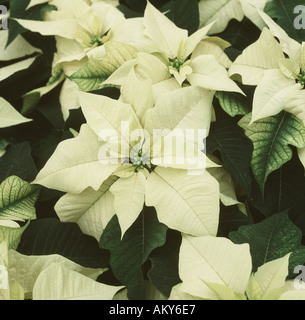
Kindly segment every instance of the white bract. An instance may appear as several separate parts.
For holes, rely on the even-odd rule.
[[[98,239],[107,223],[116,212],[123,234],[133,223],[141,212],[145,204],[156,208],[159,221],[174,229],[195,235],[216,235],[218,225],[219,203],[219,184],[205,169],[205,164],[215,166],[208,161],[202,151],[202,141],[208,133],[211,121],[213,92],[197,87],[182,88],[162,96],[153,103],[150,81],[141,82],[132,70],[128,81],[121,89],[122,95],[120,101],[97,95],[85,93],[79,93],[80,103],[87,121],[76,138],[61,143],[49,161],[39,174],[35,182],[48,187],[68,192],[56,206],[56,210],[61,219],[78,221],[86,215],[89,221],[81,220],[81,227]],[[88,227],[94,221],[99,223],[98,232]],[[104,209],[98,211],[97,202]],[[193,130],[189,136],[187,129]],[[189,154],[184,150],[193,150]],[[76,197],[78,193],[78,201],[74,202]],[[176,138],[178,142],[171,144]]]
[[[267,15],[263,11],[258,10],[259,15],[269,28],[264,28],[259,39],[253,44],[248,47],[243,52],[234,62],[229,71],[230,75],[248,85],[257,85],[253,100],[252,122],[275,115],[284,110],[293,114],[305,123],[305,42],[301,44],[290,38],[284,30],[280,27]],[[299,157],[305,167],[305,153],[304,149],[298,149]],[[275,37],[279,40],[278,42]]]
[[[229,71],[229,74],[237,79],[240,77],[240,81],[247,85],[257,85],[254,96],[253,103],[253,107],[252,122],[277,114],[283,110],[293,113],[301,119],[305,124],[304,110],[305,110],[304,96],[305,72],[305,46],[292,39],[268,16],[263,11],[258,11],[261,17],[270,29],[264,28],[259,39],[253,44],[246,48],[243,52],[234,62]],[[275,38],[279,38],[279,43]]]
[[[29,43],[20,35],[19,35],[6,47],[8,36],[9,30],[0,30],[0,61],[12,61],[18,58],[20,61],[10,64],[4,67],[0,68],[0,82],[8,78],[17,72],[24,70],[30,67],[34,62],[39,54],[42,53],[40,49],[34,47]],[[30,56],[34,54],[37,53],[37,55],[33,57],[34,56]],[[26,58],[22,60],[19,59]]]
[[[97,59],[104,59],[106,55],[104,44],[109,41],[124,42],[142,50],[147,49],[149,53],[152,49],[149,46],[147,41],[143,35],[142,30],[140,27],[139,19],[125,19],[123,14],[114,6],[101,1],[90,3],[84,0],[51,0],[48,4],[56,6],[57,10],[49,11],[44,14],[44,21],[36,21],[32,20],[16,19],[23,27],[34,32],[37,32],[45,36],[55,35],[57,51],[55,63],[53,68],[57,68],[61,65],[66,76],[70,76],[84,66],[90,57]],[[75,98],[78,90],[76,84],[66,78],[61,91],[60,98],[65,121],[69,115],[69,110],[79,108],[78,102]]]
[[[170,299],[197,300],[292,300],[296,299],[301,300],[305,300],[305,292],[294,288],[291,284],[294,281],[287,281],[289,260],[290,253],[283,257],[266,263],[258,268],[257,272],[252,273],[252,262],[249,245],[247,244],[238,245],[225,238],[217,238],[208,236],[200,237],[195,237],[183,235],[179,258],[179,273],[182,283],[173,288]]]
[[[26,118],[19,113],[10,103],[1,97],[0,98],[0,128],[10,127],[13,126],[32,121],[31,119]]]
[[[169,91],[185,85],[199,86],[211,90],[242,92],[235,82],[230,79],[226,68],[230,67],[231,62],[223,50],[231,45],[217,37],[208,37],[207,34],[213,24],[213,22],[189,36],[188,31],[178,27],[163,14],[148,2],[144,15],[143,26],[144,24],[144,33],[148,39],[152,42],[152,47],[156,48],[154,54],[142,53],[138,53],[138,58],[134,63],[136,72],[141,79],[152,79],[155,90],[161,90]],[[124,66],[114,73],[104,84],[122,84],[122,79],[126,74],[126,66]]]

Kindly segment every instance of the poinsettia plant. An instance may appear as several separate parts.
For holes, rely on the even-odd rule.
[[[0,300],[305,300],[304,268],[305,258],[305,197],[305,28],[301,24],[303,4],[300,0],[165,0],[0,0],[0,4],[7,9],[8,28],[0,31]]]

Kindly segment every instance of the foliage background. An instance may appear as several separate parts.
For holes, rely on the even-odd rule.
[[[220,159],[233,178],[238,194],[238,200],[246,205],[248,216],[241,212],[239,206],[221,206],[218,236],[230,238],[234,243],[249,243],[253,262],[253,271],[265,263],[293,252],[294,258],[290,260],[290,278],[294,278],[293,267],[305,261],[305,182],[304,169],[297,155],[296,148],[291,146],[293,153],[290,160],[270,174],[265,184],[263,193],[250,167],[253,153],[253,143],[245,134],[244,130],[237,124],[243,116],[251,111],[252,101],[255,87],[240,85],[248,97],[233,93],[218,92],[213,102],[217,118],[217,122],[213,123],[207,142],[208,153]],[[158,222],[153,208],[144,208],[143,212],[125,235],[122,241],[118,221],[116,215],[111,221],[103,234],[99,245],[93,238],[82,233],[76,224],[60,222],[53,208],[64,193],[43,187],[35,206],[37,219],[31,222],[22,235],[17,251],[26,255],[40,255],[59,254],[85,267],[98,268],[109,267],[109,270],[98,278],[99,282],[114,285],[125,285],[128,289],[129,299],[146,299],[145,284],[147,280],[165,296],[169,296],[173,286],[179,283],[178,265],[181,236],[179,232],[169,229]],[[16,21],[9,19],[9,41],[13,40],[17,34],[22,34],[27,41],[43,52],[27,70],[20,71],[0,83],[1,95],[25,116],[29,117],[35,121],[10,128],[0,129],[0,145],[7,146],[6,154],[0,158],[0,184],[13,174],[28,182],[32,182],[51,156],[60,142],[73,137],[71,128],[78,132],[85,119],[80,109],[72,110],[67,121],[63,120],[59,99],[60,85],[36,102],[32,108],[28,109],[22,97],[27,92],[46,85],[51,75],[53,56],[56,50],[54,38],[44,36],[23,29]],[[198,0],[153,0],[150,2],[163,11],[168,11],[167,16],[180,27],[192,33],[199,28]],[[260,30],[246,17],[239,21],[232,19],[224,31],[216,35],[233,44],[226,52],[232,61],[248,46],[259,38]],[[297,30],[291,26],[295,17],[292,8],[303,2],[298,0],[290,1],[275,0],[268,3],[264,10],[296,41],[305,41],[305,30]],[[11,18],[35,19],[40,20],[43,11],[53,9],[48,5],[40,5],[26,11],[29,0],[2,1],[0,3],[9,7]],[[122,0],[119,7],[126,17],[143,16],[146,2],[141,0]],[[120,96],[117,88],[106,88],[99,92],[114,99]],[[0,68],[6,66],[9,62],[0,62]]]

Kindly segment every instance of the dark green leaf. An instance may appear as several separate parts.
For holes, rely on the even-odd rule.
[[[239,93],[231,92],[217,92],[216,95],[219,101],[219,103],[223,110],[232,117],[234,117],[238,115],[245,115],[252,111],[252,106],[251,93],[249,96],[249,90],[247,90],[247,97],[246,97]],[[241,88],[245,91],[246,91],[245,88]]]
[[[181,282],[178,271],[179,254],[181,242],[181,236],[179,233],[169,230],[168,232],[167,239],[165,245],[161,247],[156,249],[150,254],[149,259],[152,265],[147,275],[152,284],[163,294],[169,298],[171,291],[174,286]]]
[[[145,290],[144,275],[142,271],[143,264],[145,263],[153,250],[164,245],[166,240],[167,227],[158,221],[155,211],[151,208],[145,208],[136,221],[126,232],[121,241],[121,231],[117,216],[115,216],[109,223],[103,233],[100,241],[100,245],[102,248],[110,250],[110,265],[116,278],[127,287],[129,300],[141,300],[145,299]]]
[[[30,0],[10,0],[10,18],[17,18],[31,20],[42,20],[42,13],[49,10],[50,11],[56,9],[56,7],[49,5],[44,5],[46,4],[35,6],[27,10],[26,9],[30,2]],[[8,39],[7,46],[20,34],[24,33],[27,30],[24,28],[17,22],[15,20],[9,19],[9,34]]]
[[[268,15],[276,21],[278,25],[282,27],[290,37],[300,42],[304,41],[305,37],[305,11],[295,14],[294,9],[299,5],[304,6],[304,0],[274,0],[267,3],[264,10]],[[300,16],[301,24],[301,28],[299,29],[296,28],[294,23],[297,16]]]
[[[222,160],[226,169],[230,172],[232,176],[240,185],[249,196],[251,188],[250,163],[252,156],[253,146],[250,140],[245,135],[243,131],[236,125],[236,121],[224,113],[220,113],[222,114],[217,116],[217,121],[211,125],[210,135],[207,139],[207,153],[213,153],[217,150],[220,152]]]
[[[228,26],[225,31],[217,35],[221,38],[229,42],[232,46],[225,50],[228,55],[229,55],[230,59],[234,61],[237,57],[243,50],[254,42],[259,38],[261,31],[249,20],[245,18],[241,23],[236,20],[231,20]]]
[[[262,197],[261,192],[257,183],[253,182],[251,199],[251,203],[267,217],[290,208],[289,215],[290,218],[305,235],[305,197],[299,195],[305,194],[305,183],[304,168],[300,161],[296,152],[295,151],[292,160],[282,166],[281,168],[270,175],[266,183],[264,197]]]
[[[21,143],[9,146],[4,156],[0,158],[0,182],[4,181],[7,177],[14,175],[28,182],[32,182],[37,174],[37,170],[31,154],[31,148],[29,142]]]
[[[229,233],[233,231],[237,231],[239,227],[250,224],[250,220],[248,216],[247,216],[239,210],[237,205],[233,206],[225,206],[221,205],[220,215],[219,220],[218,237],[228,237]]]
[[[188,30],[189,34],[190,35],[198,30],[200,21],[199,20],[199,13],[198,0],[171,0],[170,5],[170,10],[167,14],[168,17],[180,28]]]
[[[97,241],[93,238],[82,233],[78,225],[74,223],[63,223],[56,219],[43,219],[32,222],[23,234],[17,251],[26,255],[44,255],[59,254],[85,267],[98,268],[103,268],[108,266],[109,262],[109,256],[108,252],[99,248]]]
[[[302,233],[289,219],[286,211],[272,216],[259,223],[252,225],[240,227],[237,232],[231,232],[229,235],[230,239],[236,244],[249,243],[254,272],[259,267],[268,262],[281,258],[290,253],[292,253],[290,257],[289,268],[290,276],[293,276],[293,269],[298,265],[302,265],[305,261],[305,247],[301,243]]]
[[[278,169],[292,158],[292,151],[290,145],[300,148],[305,148],[305,127],[302,121],[295,116],[289,113],[283,111],[277,115],[256,121],[250,125],[250,122],[252,115],[248,114],[239,121],[239,125],[244,129],[247,136],[252,140],[254,147],[251,163],[252,170],[263,194],[265,183],[270,173]]]

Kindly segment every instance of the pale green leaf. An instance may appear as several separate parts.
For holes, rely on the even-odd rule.
[[[21,301],[25,299],[25,295],[23,289],[19,283],[15,282],[14,284],[10,286],[10,300],[15,301]]]
[[[301,90],[301,85],[296,83],[295,80],[285,77],[281,71],[276,69],[266,71],[261,81],[257,87],[254,95],[253,102],[253,110],[251,124],[255,121],[275,115],[281,112],[284,108],[286,104],[286,100],[291,96]]]
[[[250,278],[247,286],[246,293],[248,300],[260,300],[262,296],[262,290],[259,284],[254,276],[254,274],[252,274]]]
[[[239,125],[244,129],[246,134],[252,141],[254,145],[254,149],[251,164],[254,175],[259,184],[262,192],[266,181],[270,173],[280,168],[281,166],[292,158],[292,151],[289,145],[299,148],[305,148],[305,128],[301,120],[290,114],[285,112],[283,112],[275,116],[259,120],[250,125],[251,113],[247,115],[239,121]]]
[[[162,61],[157,57],[153,55],[145,53],[139,53],[137,59],[137,63],[135,67],[136,74],[137,74],[141,81],[142,80],[151,79],[152,83],[154,84],[168,79],[172,77],[170,75],[168,66]]]
[[[284,110],[294,115],[302,121],[305,126],[305,90],[298,90],[295,92],[286,99],[284,107]]]
[[[122,239],[124,235],[127,230],[128,230],[138,217],[143,209],[144,205],[144,200],[145,190],[146,178],[142,172],[138,172],[127,178],[121,178],[116,181],[110,188],[111,193],[114,195],[114,204],[115,212],[118,218],[121,229],[121,235]]]
[[[220,187],[220,199],[223,205],[228,206],[236,205],[241,203],[237,200],[236,193],[234,183],[229,171],[227,171],[224,167],[221,167],[217,168],[209,168],[208,171],[218,182]]]
[[[254,278],[260,287],[262,296],[261,299],[270,299],[272,296],[267,296],[268,292],[271,291],[278,296],[277,297],[273,297],[273,301],[280,297],[281,291],[274,292],[274,290],[283,288],[285,284],[286,279],[288,275],[288,270],[289,260],[290,254],[288,254],[282,258],[271,261],[265,264],[258,268],[257,272],[254,274]]]
[[[97,90],[104,81],[113,73],[127,61],[134,59],[137,55],[137,50],[133,47],[127,44],[113,41],[110,41],[105,43],[106,56],[101,59],[97,59],[93,56],[88,58],[90,59],[85,66],[81,68],[70,76],[69,79],[75,81],[80,88],[85,91],[90,91]]]
[[[9,219],[12,220],[23,221],[36,218],[36,210],[34,206],[38,198],[40,192],[40,188],[32,185],[16,176],[11,176],[4,181],[0,186],[0,219],[3,220]]]
[[[48,0],[31,0],[28,5],[26,9],[26,10],[30,9],[30,8],[35,6],[41,4],[49,2]]]
[[[197,57],[191,61],[190,66],[194,72],[187,76],[188,81],[190,82],[192,86],[200,86],[207,89],[211,90],[220,91],[229,91],[242,93],[241,89],[237,85],[234,81],[230,79],[227,70],[223,66],[219,64],[214,55],[203,55]]]
[[[205,282],[218,284],[228,287],[235,292],[242,294],[246,291],[247,284],[250,276],[252,267],[249,247],[247,244],[241,245],[236,245],[226,238],[220,238],[208,236],[200,237],[193,237],[184,235],[180,251],[179,262],[179,275],[182,281],[181,290],[189,294],[206,299],[219,299],[218,295],[205,284]]]
[[[76,109],[80,108],[80,104],[78,100],[78,93],[80,89],[79,88],[75,82],[70,80],[66,78],[63,83],[59,97],[60,101],[61,109],[65,122],[67,120],[70,114],[70,110]]]
[[[37,32],[44,36],[52,36],[56,35],[68,39],[75,39],[77,32],[81,32],[83,30],[78,23],[76,19],[64,19],[53,21],[38,21],[34,20],[14,19],[22,26],[26,29],[33,32]]]
[[[99,154],[99,150],[103,145],[103,143],[99,142],[96,134],[86,124],[81,127],[79,135],[75,138],[64,141],[60,143],[54,153],[48,161],[44,168],[41,170],[33,183],[42,185],[49,188],[71,193],[78,194],[90,187],[97,191],[105,180],[115,171],[119,164],[106,164],[100,162]]]
[[[208,136],[212,117],[212,103],[214,92],[198,87],[186,87],[160,96],[158,97],[154,108],[147,111],[145,125],[145,129],[149,131],[152,137],[154,135],[152,163],[158,165],[174,167],[184,169],[205,169],[205,157],[202,151],[204,149],[203,140]],[[176,144],[171,144],[174,140]]]
[[[152,90],[152,82],[148,79],[144,81],[140,81],[135,73],[134,68],[132,68],[127,78],[125,83],[121,86],[121,97],[123,102],[130,104],[133,108],[138,117],[141,121],[142,127],[144,124],[144,118],[146,111],[154,106],[154,102]]]
[[[283,289],[283,293],[281,295],[278,300],[287,300],[285,301],[292,300],[305,300],[305,290],[299,289],[296,288],[295,281],[299,281],[297,280],[287,280]],[[304,284],[302,281],[302,285]]]
[[[2,81],[8,78],[17,72],[27,69],[33,64],[36,59],[36,57],[32,57],[12,64],[1,68],[0,71],[0,81]]]
[[[181,283],[173,287],[169,298],[168,300],[202,300],[198,297],[196,297],[182,291],[181,292],[181,288],[182,284]]]
[[[7,272],[8,264],[8,242],[4,239],[0,239],[0,267],[1,265],[0,278],[2,287],[0,287],[0,300],[10,300],[10,292],[9,287],[8,270]],[[1,226],[0,228],[0,238],[1,236]]]
[[[207,34],[214,24],[214,22],[211,22],[211,23],[203,27],[194,33],[190,36],[188,38],[185,45],[185,54],[181,57],[184,61],[190,54],[192,54],[195,49],[200,43],[203,39],[207,38]]]
[[[100,140],[110,138],[120,141],[122,149],[126,146],[129,150],[130,143],[129,141],[131,132],[136,129],[141,129],[141,125],[139,120],[131,105],[104,96],[80,92],[79,97],[80,103],[85,117],[89,126],[96,134]],[[117,150],[117,152],[121,152],[122,150]]]
[[[191,58],[194,59],[199,56],[204,55],[214,55],[219,64],[226,68],[230,68],[232,64],[232,62],[225,53],[224,50],[232,45],[229,43],[217,37],[210,37],[205,39],[198,44],[196,48],[193,52]]]
[[[122,287],[116,287],[99,283],[87,277],[56,263],[52,263],[48,268],[41,272],[34,286],[33,293],[33,300],[111,300],[113,297]]]
[[[210,30],[210,34],[220,33],[220,32],[224,31],[228,24],[231,19],[234,19],[240,21],[244,18],[244,14],[239,0],[217,0],[219,1],[211,0],[199,0],[200,25],[201,27],[206,25],[216,20],[216,22]]]
[[[263,76],[265,71],[271,69],[276,69],[279,67],[278,64],[279,59],[285,58],[281,47],[272,34],[267,28],[264,28],[259,39],[254,43],[247,47],[242,53],[234,62],[229,71],[229,75],[232,76],[236,74],[240,75],[242,78],[242,83],[246,85],[257,85],[261,80]]]
[[[250,20],[261,30],[266,26],[265,22],[263,20],[260,16],[257,9],[264,10],[266,3],[274,0],[239,0],[246,17]]]
[[[166,168],[157,167],[149,176],[147,180],[145,192],[145,201],[147,206],[155,206],[159,221],[171,228],[189,234],[196,236],[209,235],[216,235],[218,227],[219,211],[219,186],[216,180],[210,174],[206,172],[200,175],[189,175],[188,171]]]
[[[6,242],[8,246],[9,249],[15,249],[17,248],[21,238],[22,234],[25,230],[29,224],[29,220],[23,227],[19,227],[19,225],[18,224],[14,222],[9,220],[8,222],[10,223],[6,224],[5,221],[0,221],[0,243],[2,242]]]
[[[17,111],[11,104],[1,97],[0,98],[0,128],[3,128],[13,126],[20,124],[25,123],[32,121],[31,119],[28,119],[24,117],[19,113]]]
[[[6,45],[8,37],[8,30],[2,30],[0,33],[0,61],[7,61],[21,58],[27,56],[31,55],[34,53],[39,53],[43,52],[39,49],[34,47],[28,42],[20,35],[18,35],[15,39],[10,45],[6,47]]]
[[[297,79],[298,75],[299,75],[301,70],[299,65],[294,61],[291,59],[288,58],[284,59],[280,59],[279,62],[279,67],[283,74],[287,77],[294,80]]]
[[[54,254],[55,255],[44,255],[40,256],[28,255],[23,255],[13,250],[9,250],[9,268],[8,268],[10,279],[10,283],[16,282],[20,284],[24,292],[27,296],[31,296],[32,294],[35,283],[41,272],[48,268],[52,264],[58,264],[69,269],[84,275],[94,280],[102,273],[103,273],[104,269],[98,269],[86,268],[81,266],[62,256]]]
[[[164,52],[171,59],[177,58],[180,46],[181,43],[186,41],[188,36],[187,30],[181,29],[179,28],[148,1],[144,15],[144,20],[143,22],[145,27],[144,34],[157,44],[160,50],[160,52]]]
[[[263,20],[268,26],[271,32],[279,41],[282,49],[288,56],[299,64],[300,64],[301,54],[301,44],[295,40],[289,37],[287,33],[274,21],[271,17],[261,10],[257,10],[260,16]]]
[[[238,294],[237,294],[229,287],[225,285],[216,283],[212,283],[204,281],[204,282],[208,288],[212,290],[218,297],[217,301],[218,300],[246,300],[246,296],[245,295],[240,293]]]
[[[55,211],[62,222],[74,222],[79,225],[83,233],[93,236],[99,241],[103,231],[115,213],[114,204],[114,198],[109,189],[117,179],[112,176],[104,182],[100,189],[96,191],[90,188],[87,189],[80,194],[76,195],[72,194],[66,194],[55,204]]]
[[[305,42],[302,42],[301,58],[301,63],[300,65],[302,70],[305,70]]]
[[[145,124],[145,128],[152,134],[155,129],[164,129],[166,128],[173,132],[176,129],[192,129],[197,130],[202,129],[206,129],[206,136],[208,135],[212,117],[212,102],[214,94],[213,92],[205,89],[193,86],[195,87],[188,87],[180,89],[158,97],[154,108],[147,111]]]

